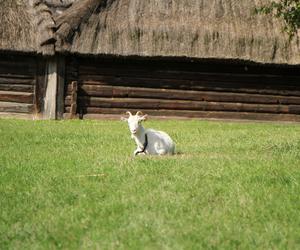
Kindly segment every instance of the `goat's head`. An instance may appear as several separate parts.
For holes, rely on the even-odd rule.
[[[128,118],[122,117],[121,120],[124,121],[128,122],[129,129],[132,135],[138,134],[141,127],[141,122],[146,120],[147,119],[147,115],[143,115],[142,112],[138,111],[135,115],[132,115],[131,112],[127,111],[126,113],[128,116]]]

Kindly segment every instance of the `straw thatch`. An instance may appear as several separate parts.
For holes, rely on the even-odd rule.
[[[290,45],[287,36],[283,35],[281,23],[268,16],[258,16],[254,14],[254,9],[266,1],[256,0],[165,0],[150,0],[146,1],[136,0],[112,0],[109,4],[92,15],[87,23],[82,24],[71,46],[71,51],[81,53],[156,56],[182,56],[200,58],[219,58],[242,59],[265,63],[277,63],[300,64],[300,47],[296,38]]]
[[[54,16],[64,13],[62,12],[70,7],[75,0],[0,0],[0,50],[3,51],[39,52],[45,54],[53,55],[55,52],[55,27]]]
[[[66,10],[63,14],[55,17],[56,27],[56,36],[57,40],[56,45],[58,50],[68,49],[70,44],[72,43],[73,38],[79,27],[82,23],[87,22],[90,16],[95,12],[98,7],[101,0],[82,0],[84,1],[79,1],[70,8]]]
[[[33,21],[32,23],[32,14],[30,6],[28,5],[28,1],[12,0],[0,0],[0,50],[7,50],[20,51],[31,52],[36,50],[36,43],[35,26]]]
[[[5,21],[0,20],[0,49],[9,49],[32,50],[50,55],[58,51],[97,55],[101,54],[120,55],[156,56],[229,59],[249,60],[262,63],[291,64],[300,64],[300,50],[299,39],[295,38],[290,44],[288,37],[282,33],[282,23],[268,16],[259,16],[254,14],[254,9],[269,0],[163,0],[150,0],[144,1],[136,0],[31,0],[31,5],[25,0],[0,0],[0,10],[12,13]]]

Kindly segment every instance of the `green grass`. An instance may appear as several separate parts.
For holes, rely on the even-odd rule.
[[[126,124],[118,121],[36,121],[0,120],[0,249],[202,249],[300,249],[300,126],[293,124],[232,123],[197,121],[149,121],[144,126],[160,129],[169,133],[176,140],[178,154],[174,156],[160,157],[132,157],[135,146],[130,137]]]

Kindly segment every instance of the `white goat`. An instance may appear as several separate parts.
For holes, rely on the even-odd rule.
[[[143,115],[139,110],[136,115],[132,115],[129,111],[125,112],[130,116],[127,118],[122,117],[121,120],[128,122],[129,129],[131,133],[131,137],[136,141],[137,148],[134,152],[134,156],[141,154],[157,155],[174,154],[175,150],[175,145],[169,135],[164,132],[151,129],[146,129],[142,126],[141,122],[147,120],[147,115]]]

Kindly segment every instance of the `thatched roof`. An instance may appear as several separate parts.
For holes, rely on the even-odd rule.
[[[98,55],[103,54],[127,56],[131,55],[144,56],[181,57],[249,60],[262,63],[289,64],[295,64],[300,65],[300,45],[298,37],[290,43],[287,36],[282,33],[282,23],[268,16],[259,16],[254,14],[254,8],[269,0],[252,1],[246,0],[149,0],[145,1],[135,0],[32,0],[31,8],[20,8],[12,4],[11,10],[21,11],[27,17],[21,21],[11,18],[3,25],[18,27],[17,31],[24,35],[24,43],[19,45],[20,49],[33,48],[32,44],[36,43],[36,51],[46,54],[52,54],[56,51]],[[5,48],[3,41],[6,36],[13,42],[18,35],[12,36],[4,31],[2,21],[0,27],[0,49]],[[29,3],[25,0],[0,0],[0,6],[7,2]],[[37,31],[36,36],[30,36],[31,32],[24,32],[25,25],[29,31],[35,26]],[[33,19],[30,13],[34,13]]]
[[[0,0],[0,49],[5,50],[22,51],[31,52],[36,50],[36,43],[35,26],[33,21],[32,23],[32,14],[30,6],[28,5],[28,1],[4,0]]]

